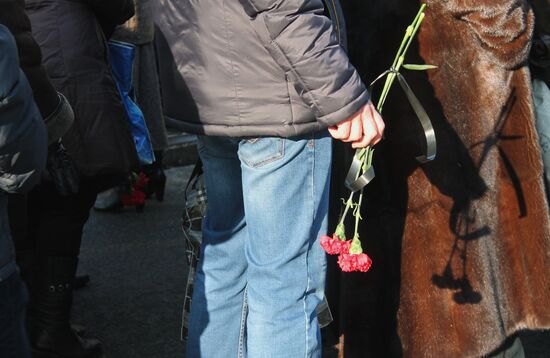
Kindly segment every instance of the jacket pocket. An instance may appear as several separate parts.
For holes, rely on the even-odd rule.
[[[258,168],[274,162],[284,157],[284,138],[268,137],[263,138],[258,138],[242,140],[239,145],[238,153],[240,160],[250,167],[254,168]]]

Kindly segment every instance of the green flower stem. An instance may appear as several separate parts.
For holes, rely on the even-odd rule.
[[[356,209],[354,212],[355,219],[354,238],[359,236],[358,231],[360,219],[361,221],[361,218],[362,220],[360,211],[363,198],[363,189],[361,189]]]
[[[403,64],[405,56],[425,16],[424,11],[427,5],[423,3],[411,25],[408,26],[405,32],[405,35],[400,46],[393,63],[392,66],[393,69],[398,72]],[[391,88],[396,77],[396,73],[389,73],[387,77],[377,106],[377,110],[382,114],[382,109]]]
[[[344,222],[350,207],[353,206],[353,197],[355,193],[353,192],[351,192],[349,197],[345,204],[346,204],[344,211],[338,225],[342,224],[343,226],[344,224]]]
[[[408,50],[418,31],[425,17],[424,10],[427,4],[423,4],[420,9],[414,22],[414,28],[412,33],[408,40],[408,42],[401,56],[402,57],[404,57]]]
[[[383,89],[376,107],[379,113],[381,113],[386,99],[399,71],[404,64],[405,56],[425,17],[424,11],[427,4],[422,4],[412,24],[407,27],[404,37],[394,59],[392,66],[392,71],[387,74]],[[360,211],[363,199],[363,189],[360,189],[359,198],[357,204],[353,202],[355,192],[351,192],[347,201],[345,201],[345,208],[336,230],[339,235],[340,239],[345,240],[345,220],[350,208],[354,207],[355,226],[350,253],[355,254],[362,254],[362,249],[358,231],[360,219],[362,220]],[[361,161],[361,168],[357,174],[356,179],[368,170],[372,164],[374,149],[367,146],[367,148],[357,149],[354,156]],[[411,68],[422,65],[407,65]]]

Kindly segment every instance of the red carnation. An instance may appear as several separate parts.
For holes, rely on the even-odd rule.
[[[367,272],[370,268],[372,264],[372,261],[368,255],[364,253],[356,255],[356,270],[362,272]]]
[[[332,255],[336,254],[340,254],[349,252],[349,249],[351,245],[351,241],[345,241],[341,240],[335,233],[332,237],[326,236],[322,236],[320,240],[320,244],[327,253]]]
[[[350,272],[354,271],[367,272],[370,268],[372,264],[372,260],[364,253],[358,254],[349,254],[345,253],[340,255],[338,259],[338,263],[340,267],[343,272]]]
[[[341,240],[339,240],[337,236],[333,234],[333,238],[325,235],[321,237],[320,242],[321,245],[325,251],[329,254],[340,254]]]
[[[341,241],[341,247],[340,254],[345,254],[349,253],[352,244],[352,240],[349,240],[345,241]]]
[[[347,254],[340,254],[338,258],[338,264],[343,272],[350,272],[354,271],[354,267],[352,255],[353,256],[355,255]]]

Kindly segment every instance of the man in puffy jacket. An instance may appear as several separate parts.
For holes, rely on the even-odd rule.
[[[203,243],[192,301],[187,349],[187,357],[321,357],[320,334],[315,310],[323,298],[326,261],[318,240],[326,231],[331,154],[331,136],[359,147],[376,144],[380,139],[385,125],[370,101],[368,92],[339,44],[330,20],[323,15],[322,0],[292,0],[188,1],[164,0],[160,2],[158,23],[172,50],[179,73],[190,90],[198,117],[189,116],[183,124],[189,132],[199,134],[198,149],[203,162],[208,199],[208,209],[203,228]]]
[[[4,358],[25,358],[30,356],[24,318],[27,295],[25,287],[20,278],[15,261],[13,244],[11,240],[7,210],[7,193],[17,193],[26,192],[38,182],[46,160],[46,133],[41,116],[33,100],[32,92],[24,74],[19,67],[19,60],[14,39],[6,27],[0,25],[0,218],[0,318],[0,356]]]

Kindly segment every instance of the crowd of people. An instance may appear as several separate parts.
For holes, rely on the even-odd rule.
[[[152,34],[145,37],[135,24],[143,21],[143,14],[151,11],[150,7],[135,9],[133,0],[99,1],[36,1],[2,0],[0,4],[0,20],[3,36],[1,56],[2,62],[2,130],[7,132],[2,145],[6,152],[4,194],[2,257],[0,265],[4,268],[0,280],[10,277],[10,288],[6,293],[11,301],[11,306],[2,305],[2,317],[12,317],[12,322],[2,320],[2,336],[7,335],[0,345],[0,357],[28,357],[32,346],[33,357],[100,357],[102,350],[99,340],[83,337],[70,321],[74,286],[83,229],[99,193],[125,184],[130,173],[142,171],[148,178],[148,187],[144,191],[155,192],[162,201],[165,179],[162,169],[162,154],[166,141],[158,81],[140,66],[156,67],[152,53]],[[140,167],[126,113],[111,71],[107,42],[112,36],[135,43],[139,48],[136,64],[136,98],[149,121],[157,161]],[[121,193],[109,203],[109,207],[117,206],[123,198]],[[18,161],[11,158],[21,158],[23,172],[15,165]],[[23,284],[28,291],[28,304],[25,297]],[[134,38],[126,38],[126,32],[134,34]],[[11,247],[10,228],[15,250]]]
[[[75,286],[87,279],[76,275],[83,230],[92,209],[112,210],[124,205],[144,205],[134,190],[163,201],[166,178],[163,169],[163,153],[167,147],[165,107],[181,108],[180,128],[197,136],[197,146],[204,173],[208,202],[190,312],[186,357],[321,357],[324,346],[340,343],[339,349],[349,357],[523,357],[523,353],[518,330],[550,328],[550,226],[548,196],[550,184],[550,1],[428,1],[427,19],[411,49],[411,58],[439,66],[432,73],[411,75],[410,83],[432,119],[438,144],[438,159],[423,165],[415,161],[418,131],[407,120],[411,113],[405,98],[396,94],[383,119],[365,82],[387,70],[403,32],[419,4],[411,1],[261,0],[222,1],[134,0],[0,0],[0,358],[103,358],[101,343],[70,320]],[[375,146],[376,180],[366,188],[365,204],[356,208],[365,218],[357,231],[375,264],[370,272],[358,274],[341,274],[319,245],[319,238],[335,229],[344,180],[354,149]],[[110,61],[109,40],[134,48],[132,96],[145,119],[155,160],[141,163],[126,110]],[[327,297],[336,320],[321,333],[317,313]],[[169,52],[168,66],[159,63],[158,39]],[[163,93],[163,75],[167,74],[176,86],[174,93]]]

